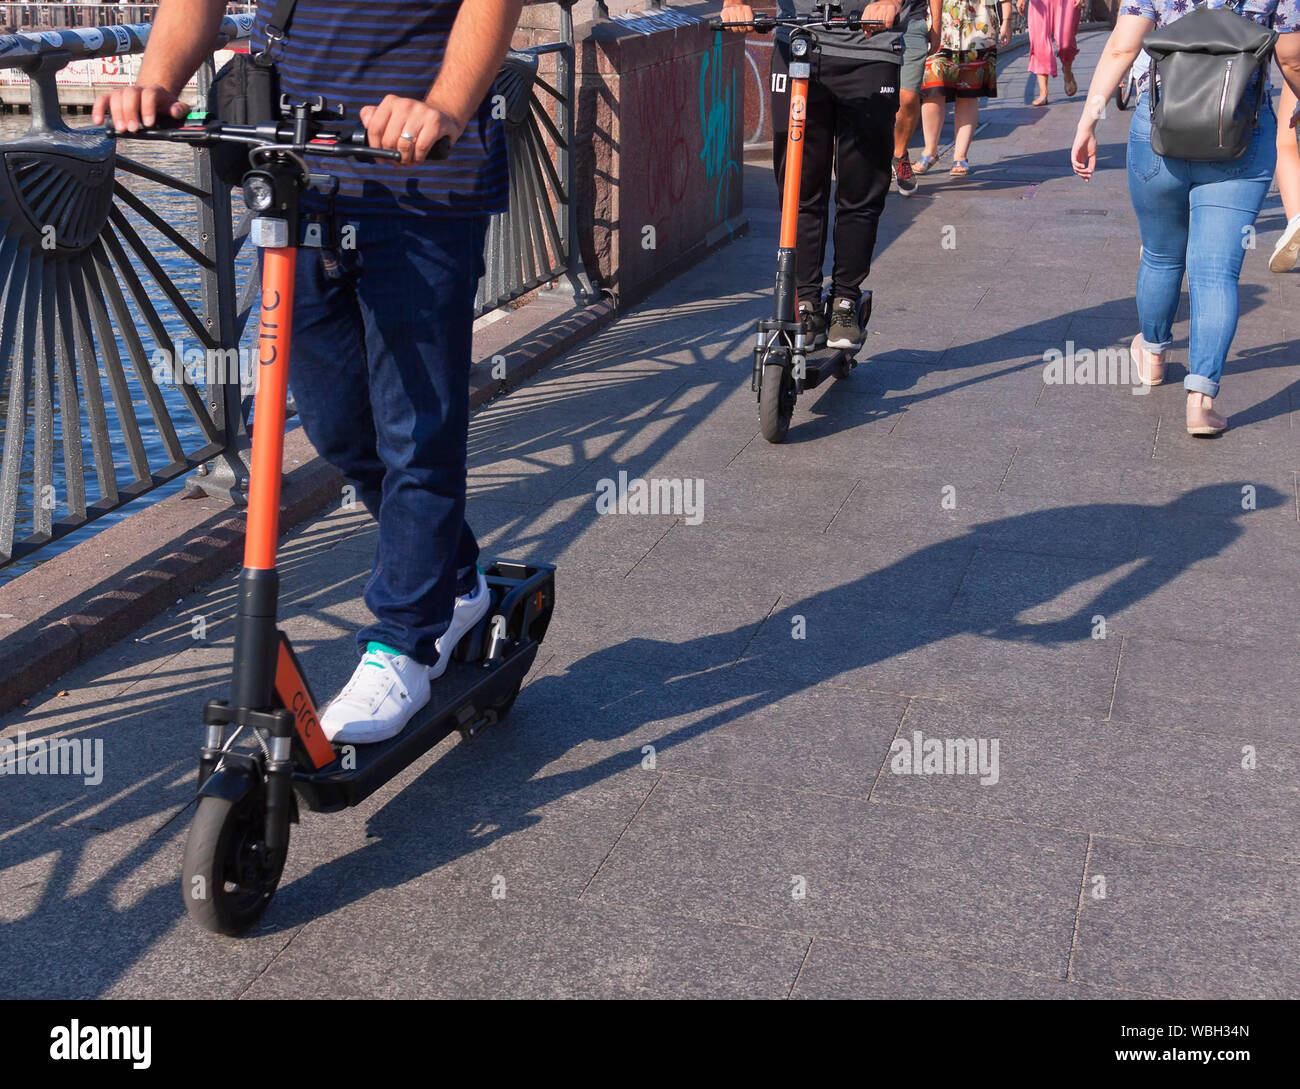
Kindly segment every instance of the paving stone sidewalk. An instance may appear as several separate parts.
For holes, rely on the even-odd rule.
[[[774,186],[761,166],[745,177],[752,231],[472,421],[470,517],[487,553],[557,562],[558,607],[537,666],[509,719],[468,746],[450,741],[355,811],[303,816],[279,896],[255,935],[234,941],[201,934],[184,915],[177,883],[205,699],[222,693],[231,648],[232,575],[2,719],[3,736],[102,738],[104,782],[5,777],[0,788],[0,996],[195,996],[1296,997],[1300,992],[1300,748],[1296,733],[1300,431],[1295,276],[1269,275],[1266,262],[1283,217],[1271,196],[1242,280],[1242,320],[1219,403],[1234,427],[1216,441],[1191,441],[1182,426],[1186,320],[1179,323],[1168,384],[1140,397],[1129,386],[1044,383],[1045,353],[1116,348],[1137,332],[1132,294],[1139,246],[1123,173],[1125,117],[1103,123],[1099,176],[1088,185],[1070,175],[1066,155],[1082,98],[1033,110],[1024,52],[1005,62],[1001,97],[985,109],[968,179],[948,179],[948,158],[909,201],[891,195],[874,270],[875,319],[855,374],[801,399],[787,443],[764,443],[747,377],[752,322],[769,306],[776,227]],[[295,532],[284,550],[284,622],[320,689],[348,675],[375,530],[363,517],[338,509]],[[703,516],[597,515],[596,493],[617,475],[702,481]],[[899,749],[966,737],[985,741],[983,774],[900,774]],[[1104,34],[1083,39],[1080,77],[1094,66]]]

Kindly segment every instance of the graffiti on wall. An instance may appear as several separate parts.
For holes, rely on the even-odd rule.
[[[704,164],[707,179],[715,185],[715,219],[720,218],[730,206],[730,189],[732,180],[739,172],[739,165],[732,156],[732,133],[734,129],[737,82],[735,70],[731,71],[729,84],[723,70],[722,32],[716,32],[712,49],[703,56],[699,81],[699,112],[702,135],[700,159]]]

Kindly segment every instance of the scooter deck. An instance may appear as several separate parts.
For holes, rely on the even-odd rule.
[[[498,719],[494,708],[512,698],[536,658],[539,644],[530,640],[495,663],[450,662],[446,673],[435,682],[430,704],[417,713],[398,736],[378,744],[334,745],[340,759],[317,772],[295,770],[293,777],[295,791],[310,810],[330,812],[359,803],[455,731],[463,731],[470,736]]]
[[[807,354],[803,378],[796,378],[796,389],[799,393],[816,388],[828,379],[842,375],[857,364],[853,358],[857,349],[841,349],[821,348]]]
[[[480,622],[461,639],[443,676],[434,682],[431,700],[396,737],[382,743],[334,747],[338,759],[317,771],[299,767],[293,773],[294,790],[310,810],[329,812],[357,804],[456,730],[469,737],[497,721],[531,668],[549,623],[554,601],[554,566],[498,560],[486,566],[485,575],[494,603]]]

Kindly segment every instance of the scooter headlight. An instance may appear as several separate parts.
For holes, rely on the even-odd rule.
[[[260,174],[252,174],[246,178],[243,188],[245,205],[252,211],[259,213],[267,211],[273,206],[275,198],[274,186],[269,178]]]

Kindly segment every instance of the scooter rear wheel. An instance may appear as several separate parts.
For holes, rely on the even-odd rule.
[[[242,935],[260,919],[272,900],[282,874],[285,851],[275,860],[269,860],[264,842],[265,810],[261,791],[252,791],[237,802],[213,796],[201,797],[187,839],[182,878],[183,895],[188,913],[203,929],[230,936]]]
[[[759,400],[760,425],[763,436],[768,442],[776,444],[783,441],[789,429],[796,398],[793,375],[790,368],[779,364],[768,363],[763,367]]]

